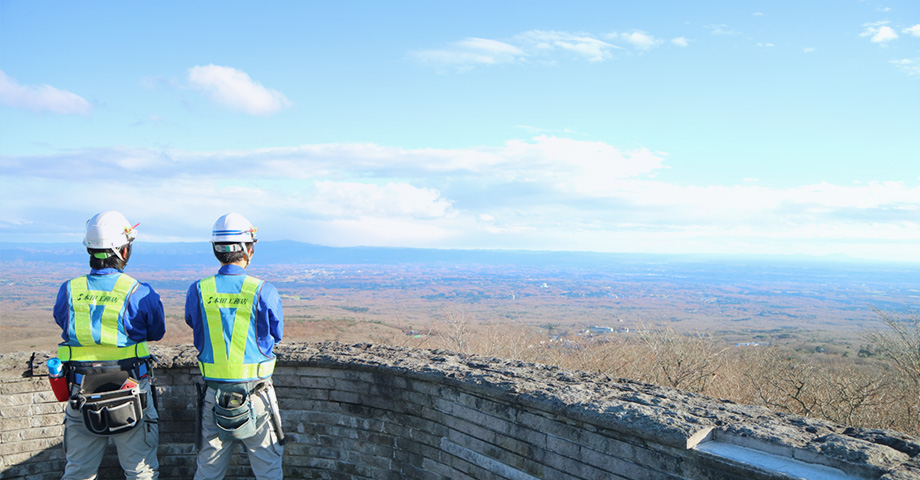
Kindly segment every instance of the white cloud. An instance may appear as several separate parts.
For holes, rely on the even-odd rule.
[[[528,140],[510,140],[499,146],[446,149],[408,149],[370,144],[323,144],[251,150],[197,152],[148,149],[89,149],[42,156],[0,156],[0,184],[5,200],[0,232],[11,241],[57,238],[70,231],[77,239],[82,220],[116,202],[132,222],[142,222],[144,239],[204,241],[212,220],[227,210],[228,202],[240,202],[267,240],[285,238],[334,245],[382,245],[428,247],[582,249],[609,251],[699,251],[763,253],[789,245],[806,250],[820,246],[880,242],[920,242],[920,182],[867,182],[845,185],[822,183],[778,189],[747,178],[736,185],[681,184],[657,180],[667,166],[669,155],[646,148],[625,149],[608,143],[542,135]]]
[[[310,228],[312,242],[332,246],[365,246],[369,245],[386,247],[431,246],[456,238],[456,226],[437,221],[420,222],[410,219],[398,218],[361,217],[357,218],[331,219],[326,221],[315,223],[315,228]]]
[[[314,183],[315,192],[310,207],[313,211],[320,212],[330,217],[340,218],[365,217],[393,217],[438,218],[452,215],[451,202],[443,198],[435,188],[420,188],[404,182],[392,182],[381,185],[355,182],[319,181]]]
[[[917,24],[902,30],[902,33],[906,33],[913,36],[918,37],[920,37],[920,24]]]
[[[531,30],[523,32],[505,40],[499,40],[474,37],[455,42],[442,49],[429,49],[410,52],[409,57],[423,63],[439,66],[445,66],[465,70],[481,65],[492,65],[510,63],[556,62],[556,57],[565,54],[591,62],[602,62],[612,59],[616,51],[645,51],[664,43],[662,39],[638,30],[627,33],[610,33],[599,35],[549,30]],[[673,44],[683,47],[688,46],[689,42],[684,36],[670,40]]]
[[[212,65],[196,66],[188,69],[188,83],[190,88],[202,92],[213,101],[230,109],[244,112],[253,115],[269,115],[277,113],[291,104],[288,100],[280,91],[264,87],[261,83],[252,80],[247,73],[230,67]]]
[[[457,43],[458,46],[475,50],[497,56],[511,56],[511,57],[523,55],[523,51],[519,48],[506,43],[494,40],[479,38],[469,38],[463,41]]]
[[[878,31],[872,36],[871,41],[877,43],[883,43],[898,38],[897,34],[891,27],[883,26],[878,29]]]
[[[409,53],[409,57],[422,63],[455,68],[462,71],[481,65],[492,65],[510,63],[554,63],[560,55],[564,54],[591,62],[601,62],[613,59],[616,51],[646,51],[660,45],[666,41],[640,30],[624,33],[613,32],[600,35],[550,30],[530,30],[518,34],[506,40],[500,40],[472,37],[451,44],[444,48],[420,50]],[[685,47],[689,45],[689,41],[683,37],[678,37],[671,40],[674,45]]]
[[[19,84],[15,78],[10,77],[0,70],[0,104],[11,107],[41,112],[49,112],[61,114],[89,114],[93,106],[88,101],[76,94],[47,85],[32,86]]]
[[[806,54],[815,52],[816,50],[816,48],[812,47],[807,47],[803,49],[803,53],[807,53]]]
[[[459,66],[480,64],[487,65],[514,62],[525,56],[524,51],[514,45],[494,40],[479,38],[469,38],[462,41],[457,42],[445,49],[424,50],[412,53],[412,56],[423,63],[428,63]]]
[[[619,35],[619,37],[625,40],[629,44],[639,49],[644,50],[650,49],[662,43],[662,40],[656,38],[643,32],[638,31]]]
[[[606,60],[612,57],[611,51],[620,48],[587,34],[578,34],[556,31],[533,30],[517,35],[516,39],[539,52],[544,53],[560,50],[574,53],[590,61],[595,62]]]
[[[767,42],[765,43],[757,43],[758,48],[759,47],[766,48],[771,48],[776,46],[772,43]]]
[[[716,35],[722,35],[731,36],[740,35],[741,32],[732,29],[724,24],[711,24],[704,27],[706,29],[710,30],[711,34]]]
[[[920,58],[915,58],[911,59],[906,59],[892,60],[891,63],[895,65],[898,69],[907,74],[911,76],[920,76]]]
[[[859,35],[862,37],[870,37],[870,41],[874,43],[883,43],[899,38],[895,30],[885,24],[887,22],[875,22],[877,23],[867,24],[865,30]]]
[[[520,141],[508,141],[505,148],[493,153],[506,160],[504,177],[541,185],[550,190],[581,196],[606,196],[613,180],[650,174],[664,167],[664,155],[644,149],[626,151],[602,142],[592,142],[545,136],[538,136],[530,142]],[[513,174],[520,169],[521,173]]]

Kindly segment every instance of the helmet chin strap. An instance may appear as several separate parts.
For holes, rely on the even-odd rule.
[[[121,246],[112,248],[111,250],[118,258],[124,262],[126,262],[126,260],[122,255],[120,250],[124,249],[128,246],[130,246],[133,241],[130,235],[131,231],[139,225],[139,223],[131,227],[125,227],[125,234],[127,241],[127,243]]]
[[[246,262],[246,268],[251,262],[251,256],[249,251],[250,250],[246,248],[246,244],[243,242],[241,242],[240,245],[242,249]]]

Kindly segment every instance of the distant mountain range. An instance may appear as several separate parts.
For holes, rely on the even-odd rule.
[[[811,263],[873,263],[842,257],[694,255],[690,254],[677,255],[559,251],[434,249],[382,247],[331,247],[293,241],[263,241],[256,244],[259,262],[265,264],[417,264],[440,263],[484,265],[513,265],[587,267],[597,268],[606,265],[676,263],[748,262]],[[155,268],[176,265],[212,265],[214,260],[209,243],[201,242],[148,243],[136,243],[132,260],[132,268],[147,267]],[[8,262],[18,260],[30,262],[60,263],[85,262],[88,256],[82,245],[71,243],[20,243],[0,242],[0,261]]]
[[[327,265],[372,264],[378,265],[423,264],[506,265],[542,267],[558,266],[565,267],[595,267],[605,264],[642,263],[691,260],[691,256],[671,256],[636,254],[623,254],[510,250],[472,250],[374,247],[331,247],[285,240],[281,241],[260,241],[256,249],[258,261],[261,265],[282,264],[322,264]],[[131,268],[166,268],[177,265],[191,266],[204,265],[213,265],[214,259],[209,242],[178,243],[139,243],[135,245],[131,264]],[[85,264],[87,257],[86,250],[79,244],[29,244],[0,242],[0,261],[6,262],[19,260],[28,262]]]

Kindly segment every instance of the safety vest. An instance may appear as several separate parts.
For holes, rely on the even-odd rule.
[[[205,339],[204,346],[198,357],[201,374],[205,380],[242,382],[268,378],[273,372],[276,358],[265,355],[259,348],[255,323],[257,301],[263,282],[251,276],[225,275],[216,275],[198,281],[200,302],[203,314]]]
[[[121,360],[138,357],[146,357],[150,355],[147,342],[135,342],[125,333],[124,316],[130,295],[136,290],[138,283],[135,279],[125,274],[83,276],[72,279],[68,284],[69,293],[70,319],[68,323],[68,340],[58,346],[58,357],[63,361],[102,361]]]

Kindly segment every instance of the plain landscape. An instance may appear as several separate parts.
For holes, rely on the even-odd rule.
[[[870,262],[842,258],[693,256],[510,251],[361,248],[331,248],[293,242],[260,242],[250,273],[274,284],[282,295],[285,312],[285,342],[328,341],[382,343],[496,356],[606,373],[613,378],[629,378],[855,425],[920,433],[917,379],[898,364],[892,340],[916,341],[917,308],[920,303],[920,265]],[[35,245],[1,244],[0,249],[0,352],[53,350],[61,335],[50,314],[57,291],[64,280],[89,272],[86,255],[79,245]],[[191,344],[191,332],[183,320],[185,292],[193,281],[216,272],[217,265],[206,244],[166,244],[139,243],[126,272],[159,291],[168,317],[165,344]]]

